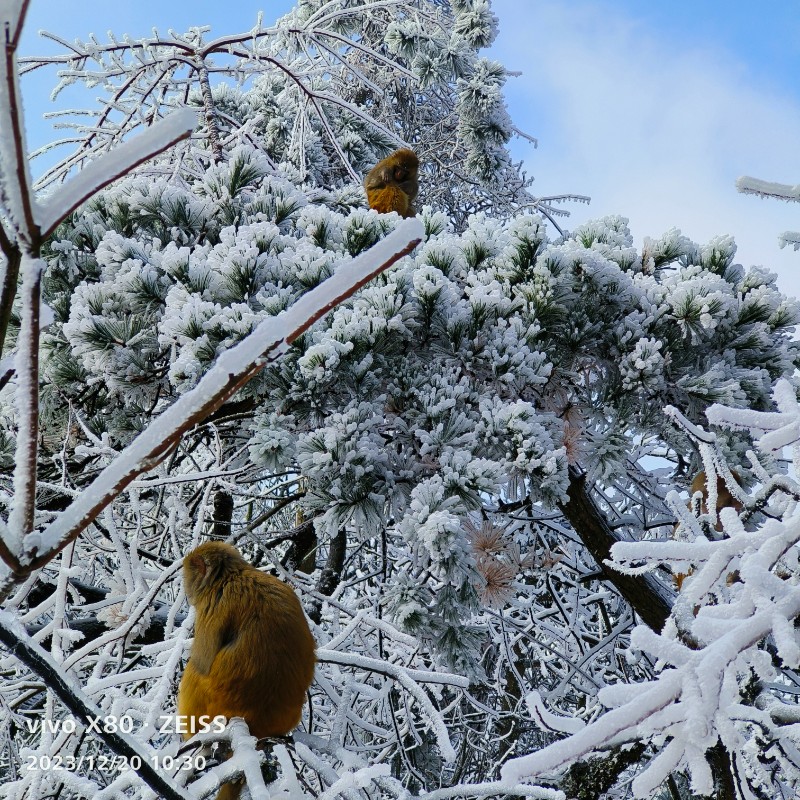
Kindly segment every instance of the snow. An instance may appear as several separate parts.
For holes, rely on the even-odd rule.
[[[499,795],[561,798],[558,791],[520,784],[604,749],[642,741],[654,756],[623,774],[616,792],[650,797],[673,769],[689,774],[696,792],[712,788],[706,750],[719,740],[748,780],[795,782],[799,736],[790,668],[798,665],[798,485],[800,418],[793,379],[772,387],[777,375],[793,376],[798,352],[789,332],[799,306],[781,294],[770,271],[734,265],[735,243],[728,235],[698,246],[674,230],[636,250],[625,217],[607,217],[549,243],[543,218],[511,211],[537,205],[507,161],[503,66],[478,57],[462,34],[487,43],[497,27],[486,0],[451,3],[456,36],[425,37],[426,19],[396,0],[379,0],[370,7],[396,22],[384,40],[377,25],[357,36],[357,61],[343,57],[359,19],[344,7],[315,14],[318,26],[201,42],[203,31],[143,43],[79,44],[60,61],[64,83],[125,77],[109,124],[71,164],[84,163],[116,138],[124,143],[52,193],[38,210],[12,185],[5,205],[22,241],[32,208],[46,231],[97,190],[195,128],[193,111],[180,112],[135,138],[132,133],[177,100],[176,84],[157,75],[181,45],[214,62],[215,79],[254,77],[257,50],[271,66],[291,52],[285,78],[268,73],[217,95],[225,156],[212,165],[202,147],[186,146],[114,185],[72,217],[49,252],[56,322],[45,333],[41,446],[52,460],[38,485],[31,458],[17,458],[11,544],[23,557],[47,559],[63,547],[55,593],[26,608],[31,580],[9,601],[40,639],[51,636],[53,657],[107,714],[125,714],[151,727],[170,705],[191,627],[178,577],[181,554],[212,531],[215,492],[230,492],[237,501],[232,525],[244,548],[312,517],[323,556],[331,535],[342,533],[348,545],[346,573],[332,595],[319,595],[318,573],[285,575],[309,606],[320,655],[308,729],[275,750],[283,775],[267,791],[247,726],[235,720],[224,735],[237,753],[196,782],[189,793],[212,792],[222,776],[245,773],[253,797],[411,797],[401,778],[420,769],[419,793],[428,800]],[[366,210],[359,185],[306,192],[301,182],[331,186],[365,168],[385,143],[369,132],[399,130],[390,103],[373,129],[364,110],[334,97],[332,78],[341,65],[350,99],[355,80],[367,97],[396,78],[429,81],[427,112],[444,125],[432,135],[420,129],[420,151],[431,156],[426,192],[431,204],[414,221]],[[622,538],[603,567],[646,577],[675,603],[662,631],[631,627],[633,614],[619,594],[598,580],[581,535],[564,520],[570,466],[581,468],[608,523]],[[35,439],[35,335],[20,341],[16,409],[7,401],[0,431]],[[668,483],[675,464],[702,464],[711,479],[708,514],[697,514]],[[133,774],[118,774],[102,789],[69,773],[63,786],[101,797],[150,796]],[[666,431],[660,407],[669,399],[691,412],[715,400],[708,419],[735,432],[719,437],[670,410],[678,431]],[[717,474],[732,485],[727,459],[735,457],[746,479],[730,491],[744,508],[714,510]],[[203,419],[267,364],[240,397],[256,407],[220,424]],[[35,260],[27,259],[22,315],[28,333],[51,314],[31,299]],[[67,627],[75,610],[112,628],[82,643]],[[83,603],[70,580],[88,575],[109,592],[102,602]],[[72,502],[64,513],[43,506],[31,523],[33,489]],[[165,624],[164,641],[125,647],[156,617]],[[41,770],[18,790],[37,797],[53,777]],[[425,237],[424,245],[368,286],[369,278]],[[69,740],[42,736],[36,754],[69,748]],[[0,165],[26,179],[6,141]],[[73,169],[67,158],[44,178],[50,186]],[[344,126],[319,100],[351,109]],[[394,68],[388,53],[403,53],[415,71]],[[73,481],[76,460],[98,478]],[[450,132],[459,144],[448,157],[439,144]],[[42,715],[50,722],[62,711],[51,697]],[[311,103],[297,111],[297,91],[312,90]],[[526,756],[520,748],[567,737]],[[654,457],[670,465],[651,471],[641,465]],[[13,507],[8,480],[0,504]],[[503,756],[502,781],[489,782]],[[673,592],[667,570],[683,575]]]
[[[50,193],[41,204],[38,221],[43,235],[49,235],[67,215],[102,188],[128,173],[134,168],[191,134],[197,125],[197,112],[188,108],[183,108],[154,123],[144,132],[120,144],[111,151],[102,155],[84,168],[74,177]]]
[[[40,282],[47,265],[42,259],[31,258],[26,252],[21,259],[20,270],[22,277],[22,303],[20,329],[14,364],[16,379],[14,401],[20,430],[15,456],[13,504],[7,521],[10,537],[9,545],[14,553],[22,553],[23,539],[32,527],[36,480],[38,432],[39,362],[39,338]]]
[[[660,541],[622,542],[613,546],[611,564],[631,573],[641,565],[692,563],[695,573],[686,579],[676,602],[675,613],[660,634],[640,625],[632,633],[631,646],[655,659],[660,671],[655,677],[634,687],[622,683],[602,688],[597,697],[610,710],[575,734],[529,755],[510,760],[501,770],[503,780],[530,780],[613,743],[646,739],[668,743],[635,779],[632,786],[635,797],[650,797],[672,770],[688,768],[694,792],[709,794],[715,783],[705,753],[719,740],[738,762],[742,757],[748,719],[758,720],[764,731],[771,727],[769,716],[780,718],[780,706],[770,705],[770,716],[744,704],[738,679],[742,674],[762,674],[765,662],[758,644],[771,636],[782,666],[795,669],[800,663],[800,648],[794,621],[800,613],[800,587],[775,569],[785,559],[795,565],[800,537],[800,506],[773,504],[773,510],[784,509],[782,517],[763,520],[752,530],[746,528],[733,508],[722,508],[720,515],[727,536],[711,542],[701,535],[692,541]],[[718,405],[708,411],[717,425],[745,426],[753,432],[770,431],[756,440],[763,453],[771,453],[796,442],[786,431],[794,431],[799,409],[794,390],[786,380],[777,383],[774,394],[778,412],[745,411]],[[714,435],[703,434],[702,448],[706,467],[715,467]],[[534,697],[532,709],[540,719],[548,720],[540,698]],[[773,483],[778,492],[791,481],[782,476]],[[745,509],[755,501],[742,492]]]
[[[550,745],[531,754],[509,760],[500,770],[501,780],[507,783],[517,783],[554,770],[573,762],[590,752],[613,740],[625,731],[635,731],[640,723],[644,721],[651,715],[671,703],[679,693],[681,682],[677,671],[668,674],[646,692],[638,694],[635,702],[606,713],[593,723],[568,738]]]
[[[229,396],[241,383],[270,361],[280,357],[295,338],[313,323],[381,271],[401,253],[410,249],[423,238],[423,228],[420,219],[412,218],[399,224],[396,229],[368,251],[340,266],[334,276],[307,293],[277,317],[264,319],[247,339],[222,354],[196,387],[182,396],[133,441],[54,522],[47,526],[42,534],[38,555],[57,550],[78,531],[125,486],[141,473],[153,468],[167,453],[179,433],[202,419]]]
[[[739,191],[748,194],[754,194],[762,197],[773,197],[788,201],[800,201],[800,184],[792,186],[775,182],[771,182],[747,176],[742,176],[736,180],[736,186]]]
[[[534,720],[542,730],[555,731],[562,733],[573,734],[583,729],[585,725],[584,720],[553,714],[544,704],[539,691],[531,691],[525,698],[529,710]]]

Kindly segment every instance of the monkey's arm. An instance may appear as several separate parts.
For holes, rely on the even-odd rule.
[[[211,615],[202,622],[196,621],[195,625],[195,638],[191,649],[190,660],[196,672],[203,675],[208,675],[215,659],[221,650],[232,642],[236,637],[234,622],[230,614],[223,614],[215,617]]]
[[[404,191],[398,187],[394,186],[390,186],[382,188],[367,190],[368,201],[370,208],[381,213],[387,213],[395,211],[404,217],[414,216],[413,210],[410,214],[410,206],[408,197]]]

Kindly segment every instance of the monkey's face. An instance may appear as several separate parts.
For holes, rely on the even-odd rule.
[[[418,173],[419,161],[415,153],[408,149],[400,149],[381,161],[370,171],[365,180],[364,184],[367,191],[396,187],[400,188],[407,196],[410,204],[415,200],[418,193]]]
[[[410,202],[414,201],[418,192],[418,186],[416,169],[412,170],[407,166],[400,164],[392,168],[392,176],[393,182],[407,194]]]

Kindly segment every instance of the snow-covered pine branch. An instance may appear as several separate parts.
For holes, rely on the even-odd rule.
[[[800,184],[790,185],[767,181],[747,176],[742,176],[736,180],[737,190],[742,193],[755,195],[761,198],[774,198],[790,202],[800,202]],[[786,231],[779,236],[779,243],[782,248],[790,244],[795,250],[800,249],[800,233],[793,231]]]
[[[38,188],[60,183],[138,128],[148,126],[175,109],[186,105],[199,111],[203,123],[191,144],[146,167],[148,174],[201,174],[206,165],[220,160],[224,149],[246,142],[259,148],[274,163],[291,164],[308,185],[328,188],[361,182],[358,176],[403,142],[423,154],[428,179],[423,185],[424,199],[447,209],[457,225],[463,225],[469,213],[488,208],[504,214],[536,204],[550,217],[569,213],[555,205],[580,196],[556,195],[541,201],[528,191],[532,182],[511,159],[506,146],[512,135],[523,135],[509,121],[502,93],[508,72],[479,54],[495,37],[497,21],[484,0],[475,5],[424,0],[361,0],[351,4],[304,2],[272,26],[264,26],[261,17],[250,31],[211,37],[208,28],[193,27],[187,33],[158,33],[139,40],[110,36],[108,41],[65,42],[55,34],[44,34],[64,48],[61,55],[21,59],[22,72],[58,67],[59,83],[53,98],[69,85],[104,86],[108,92],[97,109],[54,111],[51,117],[70,134],[33,155],[59,148],[67,154],[38,178]]]
[[[85,167],[77,176],[54,190],[40,204],[38,223],[43,236],[49,236],[66,216],[104,187],[129,173],[136,167],[152,158],[186,137],[196,128],[197,113],[190,109],[181,109],[156,122],[144,132],[134,138],[120,144]]]
[[[194,389],[184,395],[168,408],[102,471],[84,493],[39,534],[28,538],[19,563],[29,570],[40,567],[77,536],[137,476],[152,469],[173,449],[183,432],[200,423],[270,362],[282,356],[290,344],[317,320],[386,268],[411,251],[421,241],[423,229],[419,220],[413,218],[403,222],[388,236],[368,251],[348,262],[340,264],[332,277],[300,298],[288,309],[276,317],[266,319],[244,340],[220,356]]]
[[[724,537],[710,541],[694,523],[682,540],[619,543],[612,550],[613,566],[627,572],[665,567],[686,573],[671,619],[660,634],[642,625],[633,631],[631,645],[659,664],[654,677],[633,687],[626,685],[606,686],[597,697],[608,710],[595,721],[563,741],[507,763],[500,774],[510,781],[544,776],[591,752],[623,742],[650,741],[656,754],[633,782],[634,797],[649,798],[671,772],[685,768],[690,773],[692,792],[708,796],[715,789],[710,754],[721,745],[731,763],[739,796],[752,797],[770,785],[774,761],[784,764],[786,785],[797,785],[792,767],[799,739],[789,721],[795,719],[797,706],[791,695],[792,674],[800,665],[800,649],[795,624],[800,614],[800,590],[795,583],[800,539],[799,485],[781,473],[749,497],[741,517],[731,508],[721,509]],[[791,458],[794,476],[800,469],[800,409],[794,387],[784,379],[776,385],[774,397],[778,412],[753,411],[716,404],[708,410],[708,420],[721,427],[749,428],[762,457],[767,462],[785,450]],[[761,739],[758,747],[751,744],[755,731]],[[706,434],[704,448],[713,446]],[[673,492],[675,506],[681,502]]]
[[[121,139],[185,105],[198,111],[203,124],[190,140],[108,186],[68,215],[42,247],[42,293],[54,320],[42,333],[38,446],[33,527],[57,547],[115,478],[129,481],[128,468],[153,467],[147,477],[130,481],[58,556],[15,583],[5,605],[107,717],[130,720],[138,745],[172,757],[180,747],[177,734],[156,732],[175,710],[175,689],[193,629],[178,576],[184,554],[206,538],[233,540],[250,561],[293,585],[307,609],[322,656],[296,741],[273,746],[273,795],[380,798],[574,795],[588,784],[616,799],[663,777],[687,795],[687,766],[663,732],[685,728],[700,784],[706,760],[719,780],[770,796],[792,795],[799,779],[793,740],[800,680],[776,653],[792,655],[793,633],[780,602],[794,597],[793,545],[774,566],[765,556],[792,537],[760,535],[762,516],[780,521],[797,497],[783,455],[756,456],[747,408],[770,410],[775,382],[793,378],[800,350],[792,332],[800,314],[765,268],[744,269],[729,235],[696,244],[674,229],[636,248],[624,217],[599,219],[553,241],[547,231],[557,197],[536,199],[505,148],[513,129],[502,98],[507,72],[480,52],[494,37],[498,22],[486,0],[302,0],[295,12],[274,26],[218,38],[202,27],[136,42],[122,36],[64,46],[65,80],[108,86],[103,105],[71,131],[67,157],[44,180],[59,180]],[[45,768],[54,755],[91,756],[99,746],[68,726],[70,716],[35,675],[8,654],[0,726],[3,791],[19,796],[95,794],[109,800],[149,796],[134,772]],[[318,318],[304,303],[340,269],[397,233],[401,219],[366,209],[358,177],[402,141],[421,156],[420,246]],[[261,330],[273,333],[300,310],[312,324],[224,402],[197,388],[224,383],[236,349]],[[709,512],[683,496],[697,470],[741,478],[739,521]],[[527,753],[548,761],[581,751],[569,731],[602,750],[547,776],[549,789],[500,780],[499,767]],[[0,509],[14,505],[15,452],[24,438],[10,385],[0,392]],[[256,769],[256,754],[244,739],[238,757],[182,779],[197,793],[231,770]],[[8,342],[20,342],[11,304],[17,285],[12,226],[3,224]],[[188,400],[216,409],[178,435],[157,422]],[[748,597],[772,633],[761,647],[737,636]],[[703,432],[704,411],[715,402],[744,414],[741,427]],[[648,736],[638,738],[628,700],[649,697]],[[720,670],[736,714],[716,711],[712,668]],[[717,729],[742,743],[734,765],[722,744],[697,754]],[[5,775],[20,753],[31,754],[32,769]],[[749,682],[726,661],[752,663],[758,674]],[[658,633],[631,635],[638,618],[649,620]],[[662,409],[669,404],[688,424],[675,426]],[[624,571],[608,567],[610,543]],[[772,737],[763,757],[761,723]]]

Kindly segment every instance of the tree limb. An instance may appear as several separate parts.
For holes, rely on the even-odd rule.
[[[103,713],[99,707],[93,704],[83,692],[66,678],[56,662],[37,644],[22,631],[12,615],[6,612],[0,612],[0,640],[13,656],[39,676],[76,718],[88,725],[90,720],[102,719]],[[167,800],[187,800],[190,796],[170,779],[166,778],[150,765],[150,753],[131,737],[122,733],[105,731],[103,724],[90,728],[113,752],[127,759],[129,764],[134,756],[142,764],[134,771],[156,792]]]
[[[622,540],[618,533],[611,529],[605,517],[597,507],[587,491],[585,474],[577,467],[569,466],[569,476],[568,501],[560,505],[561,510],[597,563],[603,577],[617,589],[645,624],[658,633],[670,615],[674,601],[674,593],[651,574],[631,576],[617,572],[606,564],[612,545]]]
[[[44,565],[72,541],[139,475],[155,467],[172,449],[186,430],[201,422],[267,365],[283,355],[291,344],[315,322],[389,266],[412,251],[423,238],[423,224],[417,217],[401,222],[394,231],[369,250],[341,266],[333,276],[301,297],[280,315],[263,320],[249,336],[221,355],[195,388],[183,395],[157,418],[97,476],[57,519],[44,530],[38,540],[17,563],[8,563],[16,576],[28,574]]]

